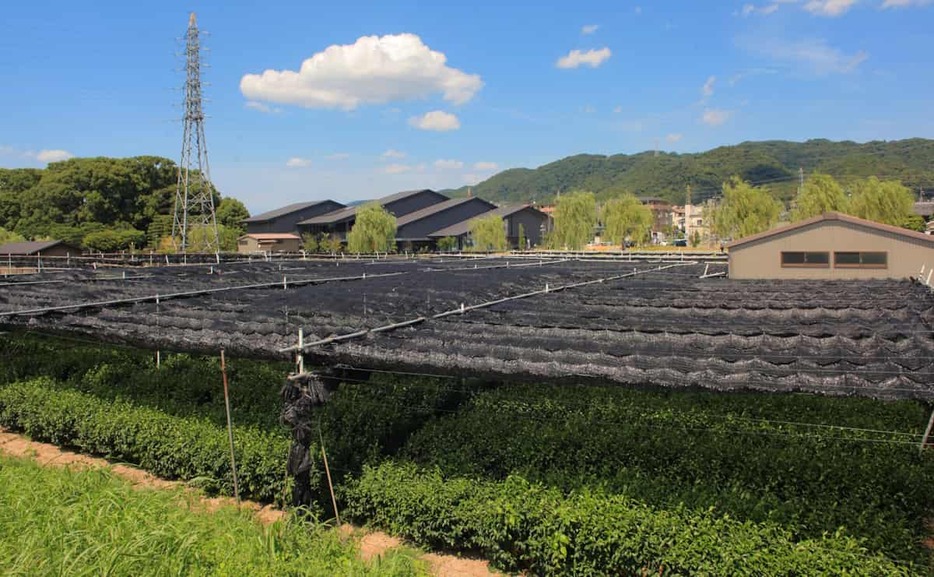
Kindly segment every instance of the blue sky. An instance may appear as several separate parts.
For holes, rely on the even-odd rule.
[[[747,140],[828,138],[860,141],[934,136],[934,0],[776,0],[701,2],[697,0],[508,1],[428,2],[372,0],[329,3],[302,1],[97,1],[93,3],[37,0],[9,2],[0,21],[0,167],[38,166],[69,156],[125,156],[151,154],[178,159],[181,140],[182,40],[191,10],[205,35],[206,135],[213,179],[222,193],[242,199],[253,213],[300,200],[370,198],[405,189],[460,187],[510,167],[534,167],[575,153],[633,153],[657,147],[674,152],[693,152]]]

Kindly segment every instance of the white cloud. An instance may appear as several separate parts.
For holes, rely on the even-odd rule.
[[[305,168],[311,166],[311,160],[306,158],[296,157],[291,157],[286,161],[286,166],[292,168]]]
[[[443,170],[452,170],[459,169],[463,168],[464,164],[462,161],[449,159],[438,159],[433,164],[436,169]]]
[[[677,133],[668,134],[665,138],[666,142],[673,144],[680,142],[683,138],[683,134]]]
[[[830,17],[836,17],[842,15],[851,9],[859,0],[808,0],[804,6],[805,10],[813,14]]]
[[[382,153],[381,157],[384,159],[401,159],[407,156],[405,152],[400,151],[393,149],[389,149]]]
[[[701,119],[703,123],[713,127],[719,126],[723,124],[731,117],[732,113],[726,110],[709,108],[704,110]]]
[[[334,153],[324,157],[328,160],[344,160],[352,156],[348,153]]]
[[[412,167],[408,165],[398,164],[391,164],[384,167],[383,171],[387,174],[399,174],[408,172],[412,170]]]
[[[707,98],[711,97],[714,93],[714,87],[716,80],[716,76],[709,76],[703,86],[701,90],[704,97]]]
[[[739,13],[744,17],[748,17],[755,14],[760,15],[770,15],[776,12],[779,8],[781,4],[786,4],[791,2],[795,2],[798,0],[782,0],[774,2],[761,6],[757,6],[753,4],[745,3]]]
[[[311,108],[337,108],[351,110],[363,104],[376,104],[423,97],[440,92],[444,99],[455,104],[461,104],[470,100],[484,86],[480,76],[447,66],[445,54],[430,49],[417,35],[411,34],[360,37],[354,44],[330,46],[304,61],[298,71],[269,69],[259,74],[247,74],[242,77],[240,87],[242,94],[251,101],[261,101],[295,105]]]
[[[864,51],[859,51],[853,54],[847,54],[837,48],[828,45],[825,39],[814,39],[795,41],[787,41],[777,38],[757,38],[745,44],[747,48],[753,52],[780,62],[803,65],[816,75],[841,74],[854,72],[870,55]]]
[[[34,157],[39,161],[45,163],[52,163],[66,160],[74,157],[75,155],[65,150],[55,149],[45,149],[38,152]]]
[[[635,6],[634,9],[634,13],[637,15],[641,15],[642,13],[642,7],[640,6]]]
[[[490,162],[480,161],[482,162],[476,162],[473,166],[473,170],[483,172],[486,171],[493,171],[498,169],[498,164],[494,162]]]
[[[621,113],[623,109],[622,106],[617,106],[613,108],[613,113],[615,113],[617,114]]]
[[[450,131],[460,129],[460,120],[453,114],[438,110],[435,111],[431,111],[421,116],[417,116],[409,118],[409,124],[414,127],[424,130],[437,131]]]
[[[595,33],[598,29],[600,25],[594,24],[589,25],[584,25],[581,29],[581,33],[585,35],[589,35]]]
[[[591,49],[585,52],[576,49],[569,52],[569,54],[556,60],[556,67],[564,69],[577,68],[583,65],[587,65],[593,68],[597,67],[610,58],[612,52],[607,46],[598,50]]]
[[[261,102],[250,100],[245,103],[243,107],[265,113],[277,113],[281,112],[281,109],[268,106],[267,104]]]
[[[917,6],[924,6],[932,3],[934,0],[884,0],[882,7],[883,9],[908,7]]]

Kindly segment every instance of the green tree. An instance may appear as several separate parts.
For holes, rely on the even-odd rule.
[[[214,252],[211,227],[198,225],[189,227],[187,238],[187,252],[191,253]],[[231,229],[218,223],[217,228],[219,252],[233,252],[237,250],[237,242],[240,235],[239,229]]]
[[[504,251],[508,246],[504,222],[503,218],[497,214],[491,214],[491,215],[475,218],[470,221],[469,225],[470,235],[473,242],[473,249],[479,251]]]
[[[712,232],[722,239],[727,238],[738,239],[768,230],[777,222],[782,209],[782,203],[772,197],[768,190],[762,187],[755,187],[735,176],[722,186],[723,196],[720,202],[712,208],[711,213],[708,217]]]
[[[701,242],[701,236],[699,231],[695,230],[691,238],[690,243],[691,241],[691,246],[695,248],[699,246]]]
[[[845,192],[835,179],[826,174],[815,173],[808,178],[800,192],[796,197],[795,206],[792,212],[792,220],[802,220],[833,211],[846,213],[848,201]]]
[[[217,223],[224,226],[229,229],[238,231],[241,234],[245,233],[246,227],[242,221],[250,216],[249,212],[243,203],[235,198],[225,197],[220,202],[216,210]]]
[[[121,230],[104,230],[87,234],[83,239],[83,245],[95,251],[107,253],[115,252],[140,247],[145,243],[146,235],[143,231],[132,229],[123,229]]]
[[[21,242],[25,240],[25,238],[18,234],[12,231],[10,231],[0,226],[0,245],[17,242]]]
[[[550,239],[556,249],[565,248],[571,250],[581,250],[592,241],[597,214],[595,195],[590,192],[578,191],[563,195],[557,201],[554,212],[554,228]]]
[[[316,253],[319,249],[319,240],[317,236],[311,233],[304,233],[301,235],[302,239],[302,247],[305,252],[310,253]]]
[[[348,252],[357,253],[387,252],[395,245],[396,221],[394,216],[388,212],[377,202],[371,202],[361,207],[357,212],[354,225],[347,237]]]
[[[849,208],[849,214],[864,219],[896,226],[903,226],[910,223],[909,219],[913,214],[914,197],[909,190],[898,181],[880,181],[876,176],[853,183],[852,188],[852,197]]]
[[[604,238],[612,244],[622,246],[627,238],[639,245],[644,244],[648,239],[653,222],[653,216],[651,210],[632,194],[626,194],[620,197],[609,200],[603,208]]]
[[[342,242],[339,236],[333,233],[332,235],[321,238],[319,242],[319,251],[332,254],[337,254],[342,252]]]
[[[524,225],[520,222],[518,226],[518,231],[517,246],[518,250],[523,251],[527,249],[528,240],[526,234]]]
[[[458,243],[457,238],[453,236],[448,236],[442,238],[438,240],[438,250],[442,252],[449,252],[453,251],[457,249]]]

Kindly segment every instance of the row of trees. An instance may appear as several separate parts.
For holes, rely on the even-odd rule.
[[[626,241],[639,245],[643,244],[649,240],[653,222],[652,211],[630,192],[609,200],[599,207],[593,192],[578,191],[563,195],[558,199],[553,216],[555,226],[545,241],[547,246],[558,249],[581,250],[593,240],[596,229],[601,221],[603,225],[603,239],[611,244],[623,246]]]
[[[766,231],[775,226],[783,216],[794,222],[832,211],[841,212],[861,218],[914,230],[924,230],[924,220],[913,213],[914,198],[909,189],[897,181],[882,181],[875,177],[850,181],[844,186],[829,175],[816,173],[809,177],[791,204],[791,210],[786,213],[784,205],[768,187],[754,186],[735,175],[722,185],[722,198],[707,203],[704,214],[713,235],[721,239],[736,239]],[[621,247],[627,241],[639,246],[649,240],[653,222],[652,211],[631,194],[627,193],[598,205],[595,195],[590,192],[578,191],[558,197],[554,213],[554,227],[546,241],[550,248],[580,250],[593,240],[597,229],[602,224],[604,241]],[[690,239],[695,245],[699,239]]]
[[[873,221],[914,230],[923,230],[925,225],[924,219],[913,213],[914,198],[909,189],[897,181],[882,181],[875,177],[851,181],[844,186],[829,175],[817,173],[810,176],[792,202],[792,206],[787,216],[792,221],[798,221],[834,211]],[[722,239],[737,239],[768,230],[777,224],[785,208],[766,187],[755,187],[735,176],[723,184],[723,196],[717,203],[709,203],[705,210],[706,219],[710,224],[712,233]]]
[[[10,238],[19,239],[55,238],[94,250],[108,252],[132,248],[171,246],[172,219],[178,171],[174,161],[153,155],[128,158],[76,158],[49,164],[46,169],[0,169],[0,227]],[[222,249],[236,251],[236,240],[243,232],[242,220],[250,215],[241,201],[231,198],[222,198],[217,191],[213,191]],[[190,231],[193,238],[199,238],[198,231]]]

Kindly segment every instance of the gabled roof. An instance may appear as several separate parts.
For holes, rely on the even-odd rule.
[[[547,214],[541,212],[530,205],[518,205],[504,206],[498,208],[436,231],[428,235],[430,237],[460,236],[469,233],[471,222],[477,219],[497,215],[503,218],[506,218],[525,209],[529,209],[541,214],[543,220],[548,218]]]
[[[63,244],[69,245],[62,240],[53,240],[49,241],[33,241],[10,243],[0,246],[0,254],[19,255],[30,255],[39,253],[53,247]],[[81,252],[77,247],[70,247],[75,249],[76,252]]]
[[[495,205],[477,197],[468,197],[464,198],[458,198],[452,199],[429,206],[425,208],[403,216],[397,219],[397,227],[401,227],[411,223],[444,211],[469,202],[482,202],[488,204],[491,208],[495,208]]]
[[[897,235],[907,239],[918,240],[934,244],[934,236],[894,226],[867,220],[836,212],[829,212],[783,227],[774,229],[740,239],[726,245],[730,249],[765,239],[785,235],[809,227],[828,222],[839,222],[874,231]]]
[[[444,196],[429,189],[419,189],[400,192],[371,201],[362,201],[354,205],[301,221],[299,224],[304,225],[317,225],[332,224],[341,222],[355,218],[358,209],[371,202],[377,202],[384,207],[389,204],[396,202],[417,194],[428,192]]]
[[[289,233],[251,233],[242,236],[239,238],[252,238],[259,241],[268,240],[301,240],[301,238],[297,235]]]
[[[326,200],[322,201],[318,201],[294,203],[283,207],[244,219],[242,222],[247,223],[251,223],[266,222],[282,216],[296,212],[312,206],[324,203],[329,201]]]

